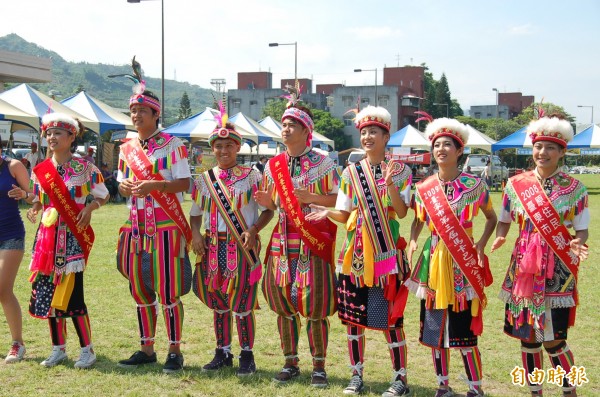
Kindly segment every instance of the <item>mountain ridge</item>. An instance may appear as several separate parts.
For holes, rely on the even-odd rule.
[[[57,91],[61,94],[56,100],[63,100],[79,92],[83,89],[90,95],[118,109],[127,108],[127,99],[131,94],[132,82],[125,77],[113,78],[108,78],[108,75],[116,74],[131,73],[131,65],[122,65],[94,64],[86,62],[71,62],[66,60],[57,53],[31,42],[27,41],[16,34],[12,33],[5,36],[0,37],[0,50],[8,51],[52,59],[52,81],[48,83],[31,83],[30,86],[46,94],[51,90]],[[187,92],[193,114],[200,112],[207,106],[213,106],[213,90],[188,83],[165,79],[165,97],[163,104],[165,115],[165,125],[168,126],[178,121],[178,115],[182,93]],[[160,97],[161,85],[161,79],[144,76],[148,88]],[[4,89],[9,89],[17,85],[6,83]]]

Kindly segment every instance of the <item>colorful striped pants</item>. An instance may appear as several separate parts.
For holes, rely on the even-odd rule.
[[[298,365],[297,348],[301,324],[300,315],[307,319],[307,331],[310,349],[314,366],[323,366],[325,361],[328,341],[329,327],[328,316],[335,314],[337,302],[335,286],[336,282],[333,267],[316,256],[312,256],[310,267],[310,282],[305,288],[298,288],[293,281],[282,288],[276,283],[273,261],[269,258],[262,285],[263,293],[270,307],[278,316],[277,320],[282,350],[287,364]],[[294,278],[297,259],[292,259],[291,264],[292,277]]]

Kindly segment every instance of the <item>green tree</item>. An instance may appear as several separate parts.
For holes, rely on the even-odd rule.
[[[442,73],[441,77],[435,86],[435,92],[434,103],[442,104],[444,105],[434,105],[433,112],[432,116],[436,118],[441,117],[452,116],[450,112],[451,108],[451,103],[452,101],[447,79],[444,73]]]
[[[79,84],[76,89],[75,92],[78,93],[84,91],[85,91],[85,89],[82,83],[79,83]]]
[[[179,113],[178,120],[180,121],[187,118],[191,116],[191,109],[189,97],[187,93],[187,91],[184,91],[180,101]]]
[[[262,117],[269,117],[269,116],[278,121],[282,119],[281,118],[286,109],[286,101],[283,99],[272,99],[267,102],[263,108],[262,113]]]
[[[517,117],[513,118],[513,120],[522,125],[527,125],[530,121],[538,118],[538,114],[540,106],[544,111],[546,115],[554,113],[558,113],[563,115],[566,119],[572,123],[575,123],[575,118],[564,110],[564,108],[558,105],[551,103],[534,103],[523,110]]]
[[[442,117],[446,117],[446,106],[438,105],[434,105],[434,103],[448,104],[448,113],[449,117],[463,116],[462,108],[457,100],[451,98],[451,90],[450,92],[448,81],[444,73],[442,75],[439,81],[435,79],[424,62],[420,65],[424,68],[424,97],[422,103],[422,110],[423,110],[435,118]],[[424,127],[426,124],[420,124]]]
[[[335,144],[335,149],[339,151],[350,148],[352,142],[351,137],[344,134],[344,123],[340,120],[332,117],[330,113],[322,110],[312,109],[313,116],[313,120],[315,124],[315,131],[333,140]]]

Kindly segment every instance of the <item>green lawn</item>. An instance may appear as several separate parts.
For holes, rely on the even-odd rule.
[[[279,386],[272,383],[271,378],[283,365],[274,313],[269,311],[261,293],[260,300],[262,310],[258,311],[255,350],[258,372],[252,378],[240,379],[235,376],[235,367],[216,374],[203,373],[200,368],[212,358],[215,340],[212,330],[212,313],[191,293],[182,298],[185,306],[184,339],[185,370],[179,375],[164,375],[161,371],[167,350],[163,319],[159,317],[156,344],[160,364],[131,371],[116,367],[118,360],[126,358],[138,348],[137,324],[134,303],[129,294],[126,280],[116,271],[115,252],[118,230],[128,215],[124,205],[110,204],[95,213],[92,222],[97,236],[86,275],[86,297],[92,324],[93,338],[98,358],[96,366],[90,370],[76,370],[72,366],[80,351],[73,327],[69,322],[68,362],[48,370],[38,365],[50,352],[51,346],[47,323],[28,316],[27,307],[30,291],[28,264],[31,256],[27,253],[21,266],[15,288],[23,310],[24,334],[27,348],[26,361],[12,365],[0,364],[0,396],[30,396],[48,394],[71,396],[89,395],[102,396],[309,396],[340,396],[349,376],[345,330],[336,316],[331,318],[331,329],[327,366],[331,386],[325,390],[314,390],[308,386],[311,363],[306,334],[303,326],[299,351],[302,374],[298,380],[289,385]],[[579,389],[579,395],[589,396],[600,395],[600,376],[598,311],[591,302],[600,302],[600,289],[596,288],[593,274],[600,273],[598,244],[594,244],[600,211],[596,209],[600,204],[600,182],[596,176],[584,175],[580,178],[590,189],[590,209],[594,220],[590,229],[590,258],[580,270],[580,304],[576,325],[569,334],[569,343],[575,355],[576,363],[585,367],[589,383]],[[489,304],[485,312],[485,331],[480,341],[484,370],[484,389],[489,396],[529,396],[528,389],[511,385],[509,372],[517,365],[521,366],[519,342],[502,334],[503,304],[496,298],[508,263],[512,244],[507,244],[490,258],[495,282],[488,290]],[[405,324],[409,353],[408,378],[416,396],[433,396],[436,386],[429,350],[418,343],[419,302],[411,295],[406,309]],[[390,360],[384,336],[376,331],[367,331],[365,373],[366,395],[379,395],[386,389],[391,376]],[[451,385],[459,395],[464,395],[468,387],[457,378],[464,372],[459,352],[454,351],[451,360]],[[4,316],[0,316],[0,327],[4,335],[4,347],[8,350],[10,339]],[[26,247],[28,252],[33,240],[34,226],[27,223]],[[560,396],[559,387],[545,385],[545,396]],[[407,238],[412,214],[402,221],[403,235]],[[500,207],[500,193],[493,193],[495,209]],[[514,241],[516,229],[513,224],[508,240]],[[339,251],[344,229],[338,228]],[[234,337],[234,354],[239,354],[236,335]],[[268,241],[268,230],[262,232],[263,243]],[[476,225],[476,234],[483,223],[480,219]],[[184,209],[191,207],[188,199]],[[545,367],[550,366],[545,356]]]

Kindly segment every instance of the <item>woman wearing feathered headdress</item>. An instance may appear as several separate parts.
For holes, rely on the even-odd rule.
[[[430,347],[438,385],[435,397],[449,397],[454,395],[449,385],[449,372],[450,348],[460,349],[469,384],[468,397],[483,396],[481,358],[477,345],[478,337],[483,332],[482,311],[486,304],[484,287],[491,283],[489,268],[484,252],[487,243],[495,227],[496,215],[493,209],[488,187],[482,179],[459,170],[458,165],[468,138],[468,131],[465,125],[454,119],[442,118],[434,120],[422,111],[429,123],[426,128],[425,135],[431,142],[431,151],[440,171],[416,185],[413,206],[415,213],[408,250],[409,262],[417,249],[417,240],[425,223],[432,234],[426,241],[407,285],[421,300],[420,343]],[[473,219],[481,210],[486,218],[484,230],[478,240],[473,240]]]
[[[401,285],[411,272],[404,251],[407,242],[401,237],[398,219],[405,218],[410,203],[412,172],[405,164],[385,159],[386,145],[390,138],[391,116],[385,108],[369,106],[356,114],[355,124],[360,134],[360,143],[365,152],[365,159],[350,165],[343,172],[335,210],[318,207],[319,212],[310,215],[311,220],[327,216],[336,221],[346,225],[347,232],[338,263],[338,316],[347,329],[349,355],[352,372],[351,380],[345,390],[344,394],[359,394],[363,389],[363,367],[365,351],[366,328],[384,331],[392,360],[392,384],[383,394],[384,397],[402,396],[410,393],[407,383],[407,352],[403,324],[403,309],[409,292]]]
[[[73,365],[77,368],[89,368],[97,361],[92,343],[90,322],[84,296],[84,282],[83,278],[94,237],[93,232],[89,226],[93,212],[105,204],[109,197],[101,172],[94,164],[72,155],[76,147],[76,137],[83,135],[83,126],[78,120],[62,113],[49,113],[42,118],[41,131],[53,156],[39,164],[33,169],[31,182],[36,196],[27,214],[29,220],[34,224],[38,213],[43,210],[42,219],[35,238],[30,268],[32,272],[32,295],[29,308],[31,316],[48,320],[52,345],[51,355],[40,364],[52,368],[66,359],[67,318],[72,318],[81,348],[79,359]],[[93,195],[94,200],[86,204],[88,195]]]
[[[580,261],[588,257],[588,248],[584,245],[587,239],[590,216],[588,208],[588,194],[584,184],[561,171],[559,161],[565,157],[567,144],[573,137],[572,125],[560,115],[544,117],[542,112],[540,119],[531,122],[527,128],[533,144],[532,158],[535,164],[535,169],[510,178],[504,191],[503,202],[492,252],[504,244],[512,221],[518,224],[519,232],[511,257],[507,273],[502,286],[500,297],[505,303],[504,333],[520,340],[522,362],[532,395],[542,395],[542,383],[530,383],[531,373],[543,370],[542,345],[546,351],[554,368],[560,367],[568,374],[574,365],[573,354],[566,342],[568,329],[574,324],[577,301],[577,272]],[[569,376],[564,376],[562,386],[563,396],[576,396],[576,384],[569,382]],[[575,236],[571,237],[570,227],[574,230]]]

